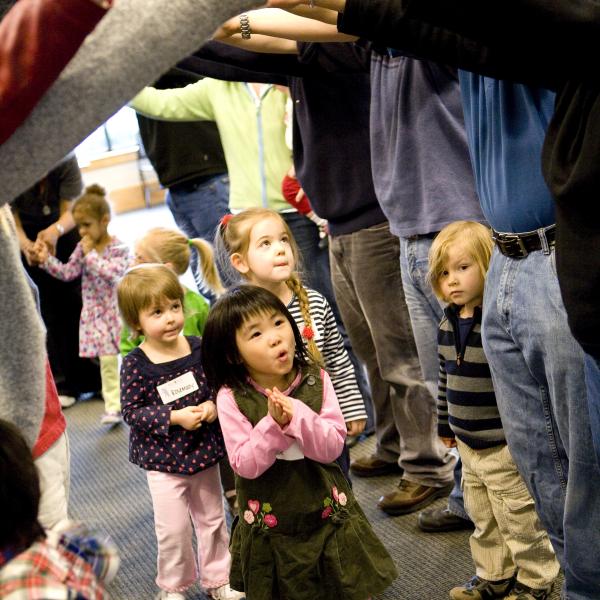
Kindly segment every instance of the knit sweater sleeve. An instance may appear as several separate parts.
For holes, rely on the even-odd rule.
[[[441,437],[450,438],[454,438],[454,434],[449,425],[449,419],[447,397],[447,376],[444,357],[440,353],[439,360],[440,365],[439,370],[438,388],[437,405],[438,427],[438,435]]]
[[[215,120],[213,104],[214,99],[214,80],[207,78],[182,88],[166,89],[158,89],[151,87],[146,87],[132,100],[131,105],[135,110],[144,116],[169,121]]]
[[[322,349],[322,353],[325,364],[325,368],[331,379],[345,422],[367,419],[367,415],[363,398],[357,383],[356,374],[340,333],[332,310],[326,299],[321,296],[323,311],[323,331],[324,341]]]

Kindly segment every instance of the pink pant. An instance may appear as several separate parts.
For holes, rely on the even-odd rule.
[[[192,546],[192,522],[196,533],[201,585],[206,589],[216,588],[229,582],[230,556],[218,465],[190,476],[151,471],[147,473],[148,483],[153,503],[158,550],[157,568],[158,572],[156,583],[161,589],[172,592],[182,592],[198,580],[198,570]]]

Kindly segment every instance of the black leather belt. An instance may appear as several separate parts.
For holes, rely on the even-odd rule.
[[[514,258],[523,258],[532,252],[552,248],[555,244],[555,239],[556,225],[551,226],[528,232],[522,233],[501,233],[492,229],[492,236],[498,248],[503,255]]]

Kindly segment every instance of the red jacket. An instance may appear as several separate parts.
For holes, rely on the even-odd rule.
[[[0,144],[7,140],[24,120],[70,60],[89,33],[107,11],[90,0],[19,0],[0,22],[0,128]]]

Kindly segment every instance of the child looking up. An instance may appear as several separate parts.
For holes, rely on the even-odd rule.
[[[383,591],[396,577],[396,569],[386,550],[374,534],[337,464],[333,462],[343,448],[346,429],[329,375],[317,366],[308,364],[303,341],[294,319],[278,298],[266,289],[250,285],[243,285],[230,291],[216,302],[209,315],[202,344],[204,365],[209,385],[219,390],[217,397],[219,416],[231,464],[237,475],[237,488],[241,516],[232,536],[231,584],[253,600],[288,598],[296,600],[322,600],[336,598],[347,600],[366,600],[370,595]]]
[[[91,537],[83,525],[66,521],[52,531],[44,532],[37,519],[40,500],[40,487],[37,471],[28,445],[18,429],[11,423],[0,419],[0,505],[2,509],[2,518],[0,522],[0,598],[11,600],[40,598],[82,598],[97,600],[109,599],[103,585],[114,578],[119,566],[119,558],[115,547],[110,542]]]
[[[319,292],[303,287],[297,271],[299,260],[299,251],[288,225],[279,214],[268,209],[252,208],[225,219],[215,242],[223,271],[233,271],[237,278],[266,289],[275,294],[288,309],[296,322],[313,363],[322,366],[329,374],[343,414],[348,435],[358,435],[363,431],[367,417],[362,396],[358,387],[354,368],[346,351],[332,311],[326,299]],[[341,458],[342,468],[346,474],[350,464],[346,448]]]
[[[128,248],[116,238],[109,234],[110,210],[105,191],[100,185],[92,185],[87,187],[83,195],[73,203],[72,213],[81,238],[66,264],[61,262],[55,257],[50,255],[44,242],[36,243],[36,249],[41,268],[58,279],[69,281],[82,276],[82,298],[83,304],[80,318],[79,341],[79,353],[81,357],[98,357],[100,361],[102,390],[106,410],[100,419],[102,424],[116,424],[121,421],[119,395],[118,366],[119,340],[121,325],[117,307],[116,288],[118,280],[127,268],[130,258]]]
[[[215,267],[213,252],[210,244],[203,239],[189,239],[177,230],[159,227],[151,229],[134,244],[135,264],[152,263],[158,263],[168,265],[180,278],[190,266],[192,251],[198,254],[199,269],[210,290],[217,298],[224,290]],[[184,300],[185,312],[183,335],[201,336],[209,309],[209,305],[206,299],[196,292],[185,288]],[[122,356],[126,355],[134,348],[141,344],[143,337],[132,338],[130,329],[126,325],[121,332],[120,351]]]
[[[222,433],[216,420],[217,412],[201,366],[200,338],[180,336],[184,324],[183,307],[184,292],[173,269],[161,264],[144,264],[132,268],[125,275],[118,286],[118,301],[123,318],[130,328],[144,336],[144,341],[124,358],[121,371],[121,395],[123,416],[130,429],[129,460],[146,470],[153,503],[158,550],[158,573],[156,581],[161,590],[160,598],[164,600],[184,600],[184,591],[198,580],[198,569],[192,546],[192,522],[196,534],[200,569],[200,583],[211,597],[220,600],[236,600],[245,596],[229,588],[230,553],[217,464],[225,455]]]
[[[434,291],[439,298],[449,303],[439,328],[438,341],[440,368],[438,400],[439,433],[446,446],[457,446],[463,463],[463,478],[465,505],[476,529],[469,540],[477,574],[468,582],[449,591],[452,600],[471,600],[475,598],[501,598],[525,600],[544,599],[548,597],[559,569],[550,541],[536,514],[534,502],[512,458],[504,436],[500,411],[495,398],[490,372],[481,344],[481,308],[484,290],[484,282],[493,246],[490,230],[475,222],[459,221],[446,226],[433,241],[429,256],[429,277]]]

